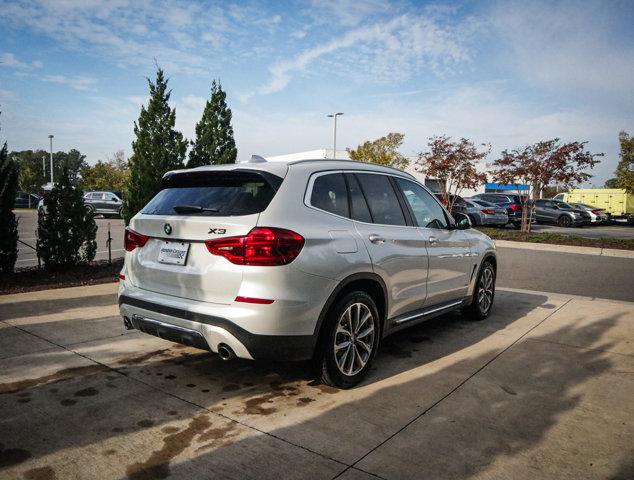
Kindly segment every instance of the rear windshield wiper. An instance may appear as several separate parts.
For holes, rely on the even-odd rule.
[[[196,213],[209,212],[218,213],[219,211],[218,209],[199,206],[197,205],[177,205],[173,207],[174,211],[179,214],[188,213]]]

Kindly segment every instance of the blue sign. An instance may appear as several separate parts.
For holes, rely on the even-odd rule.
[[[529,192],[529,186],[524,184],[509,184],[489,183],[485,183],[485,190],[491,190],[514,191],[524,191]]]

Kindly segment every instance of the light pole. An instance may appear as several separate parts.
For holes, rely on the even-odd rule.
[[[46,164],[45,166],[46,157],[44,154],[42,157],[43,175],[44,182],[45,182],[46,172]]]
[[[53,177],[53,139],[55,137],[51,134],[48,135],[50,142],[50,159],[51,179],[51,188],[53,185],[54,180]]]
[[[341,116],[345,113],[339,112],[336,113],[327,115],[327,117],[332,118],[334,119],[334,123],[333,142],[333,159],[337,158],[336,157],[336,147],[337,127],[337,116]]]

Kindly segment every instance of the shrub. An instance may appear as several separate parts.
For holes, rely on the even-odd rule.
[[[38,233],[37,250],[46,267],[56,268],[84,263],[93,260],[96,253],[96,239],[97,226],[91,213],[89,213],[84,204],[82,192],[72,179],[68,167],[64,166],[60,179],[46,196],[45,201],[46,212],[40,215],[38,219]]]

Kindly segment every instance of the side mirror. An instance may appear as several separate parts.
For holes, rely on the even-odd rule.
[[[456,229],[460,230],[464,230],[472,228],[472,224],[470,218],[466,215],[462,213],[456,213],[454,217],[456,222]]]

